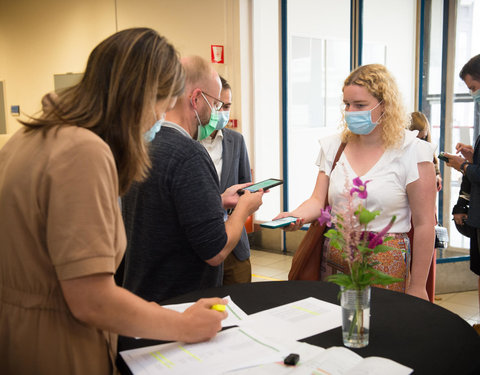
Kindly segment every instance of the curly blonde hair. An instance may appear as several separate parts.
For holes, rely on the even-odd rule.
[[[380,120],[382,127],[382,138],[384,146],[387,148],[399,147],[404,136],[404,130],[409,126],[409,120],[403,105],[397,85],[394,78],[384,66],[379,64],[369,64],[357,68],[348,76],[344,82],[343,90],[346,86],[353,85],[365,87],[370,94],[383,104],[384,108],[384,112]],[[343,115],[343,121],[342,142],[347,142],[354,139],[359,136],[351,132],[348,128]]]

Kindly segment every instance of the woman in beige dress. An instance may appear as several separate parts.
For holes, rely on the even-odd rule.
[[[41,115],[26,122],[0,151],[0,354],[0,374],[106,374],[115,372],[116,334],[164,340],[203,341],[216,335],[226,314],[210,309],[213,304],[226,303],[218,298],[201,300],[181,314],[146,301],[115,285],[113,275],[125,249],[125,235],[117,197],[126,192],[131,183],[145,178],[149,167],[148,142],[160,128],[164,114],[175,102],[184,87],[184,73],[175,49],[152,29],[136,28],[118,32],[100,43],[90,55],[83,78],[80,83],[56,95],[48,95],[43,99],[44,109]]]

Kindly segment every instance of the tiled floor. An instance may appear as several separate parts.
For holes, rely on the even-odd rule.
[[[252,271],[253,275],[252,279],[254,282],[287,280],[292,258],[291,256],[273,252],[258,250],[251,250],[251,255]],[[471,324],[480,323],[478,291],[474,291],[437,295],[435,303],[457,314]]]

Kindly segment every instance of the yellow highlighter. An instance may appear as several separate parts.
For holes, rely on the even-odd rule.
[[[212,305],[211,309],[221,312],[225,311],[226,309],[226,305],[220,304],[214,304],[216,305]]]

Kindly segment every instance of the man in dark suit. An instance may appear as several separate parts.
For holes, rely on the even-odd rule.
[[[249,160],[245,142],[243,136],[239,133],[233,130],[225,128],[229,120],[230,109],[232,100],[232,91],[230,86],[224,78],[220,77],[222,84],[222,88],[220,96],[220,100],[224,103],[219,112],[219,119],[216,130],[207,138],[201,141],[210,155],[217,171],[220,182],[220,191],[222,192],[231,186],[237,184],[251,182],[251,173]],[[245,228],[243,228],[240,240],[235,248],[224,261],[223,285],[228,285],[238,283],[246,283],[251,281],[250,246]]]
[[[468,214],[454,215],[454,219],[457,225],[463,225],[464,222],[474,229],[471,237],[470,254],[470,269],[476,274],[480,276],[480,174],[480,137],[478,137],[474,147],[459,142],[456,146],[456,152],[462,155],[445,154],[449,159],[447,165],[459,170],[470,183],[470,192]],[[460,77],[465,83],[470,91],[475,106],[478,106],[480,102],[480,55],[476,55],[467,62],[460,72]],[[474,327],[480,335],[480,324],[474,324]],[[479,278],[478,286],[479,290],[479,307],[480,305],[480,277]]]

